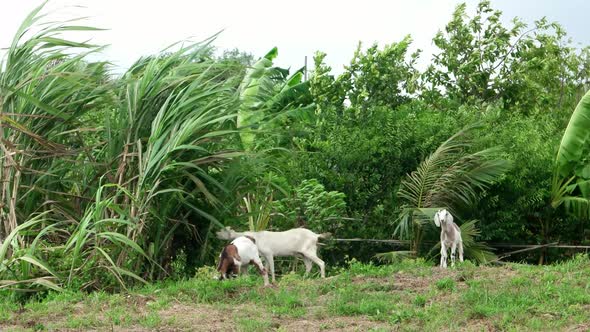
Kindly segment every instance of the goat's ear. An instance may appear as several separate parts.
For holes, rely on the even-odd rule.
[[[441,211],[439,211],[435,214],[434,219],[435,225],[438,227],[440,227],[440,223],[439,212]]]

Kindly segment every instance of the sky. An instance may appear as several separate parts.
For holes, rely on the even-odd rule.
[[[350,60],[359,41],[368,47],[376,42],[381,45],[399,41],[408,34],[413,37],[413,49],[423,49],[422,66],[429,62],[429,55],[436,51],[431,41],[436,32],[443,29],[458,3],[467,2],[469,12],[473,13],[478,0],[412,0],[316,1],[226,0],[207,1],[185,0],[148,1],[132,0],[50,0],[44,9],[48,19],[54,20],[87,17],[85,24],[109,30],[75,35],[76,40],[91,39],[92,43],[109,46],[98,58],[113,62],[116,72],[122,72],[141,56],[157,53],[172,43],[189,38],[196,40],[203,40],[221,31],[214,44],[219,50],[237,48],[259,57],[276,45],[280,54],[274,63],[280,67],[301,68],[307,55],[310,66],[314,52],[319,50],[328,54],[326,60],[337,74]],[[544,16],[562,24],[575,43],[590,45],[590,36],[587,32],[587,14],[590,9],[590,1],[580,0],[492,0],[492,7],[504,11],[503,19],[507,23],[516,15],[529,24]],[[0,48],[8,47],[19,25],[31,10],[43,2],[39,0],[4,0],[0,12]]]

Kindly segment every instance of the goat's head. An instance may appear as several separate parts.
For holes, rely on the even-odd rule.
[[[441,224],[453,222],[453,216],[445,209],[444,209],[437,211],[437,212],[434,217],[434,221],[437,227],[441,227]]]
[[[216,233],[217,238],[223,240],[232,240],[237,237],[236,232],[228,226],[225,227],[218,231]]]

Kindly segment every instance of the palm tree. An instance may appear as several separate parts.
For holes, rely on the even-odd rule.
[[[445,208],[455,214],[463,208],[474,205],[478,197],[478,191],[484,190],[508,170],[510,165],[508,161],[494,158],[498,149],[488,149],[472,153],[468,152],[471,142],[467,135],[480,125],[470,125],[461,130],[440,145],[435,152],[421,162],[417,169],[403,179],[397,196],[404,202],[395,233],[401,237],[411,239],[410,251],[414,256],[420,253],[425,227],[432,224],[431,220],[438,209]],[[466,254],[480,261],[488,260],[493,256],[486,247],[481,244],[476,244],[473,239],[478,233],[474,226],[475,220],[461,224],[462,232]]]

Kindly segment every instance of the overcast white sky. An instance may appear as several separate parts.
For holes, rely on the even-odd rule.
[[[90,16],[86,24],[111,30],[84,35],[83,38],[91,38],[94,43],[111,45],[102,55],[120,68],[126,68],[140,56],[155,53],[174,42],[191,37],[197,40],[204,39],[223,29],[215,44],[220,49],[238,48],[260,57],[275,45],[280,50],[276,65],[295,69],[302,66],[306,55],[310,63],[315,50],[320,50],[328,54],[327,62],[339,73],[343,65],[349,62],[359,40],[367,46],[377,41],[381,45],[401,40],[406,34],[411,34],[414,40],[414,47],[423,49],[426,55],[434,50],[431,41],[437,31],[444,28],[457,4],[464,1],[449,0],[363,1],[314,1],[304,0],[292,1],[248,0],[235,1],[223,0],[209,1],[169,0],[165,1],[113,0],[51,0],[44,11],[51,12],[49,18],[54,19]],[[590,37],[586,25],[590,2],[582,0],[557,1],[551,0],[492,0],[493,7],[504,11],[505,22],[518,15],[528,23],[543,16],[561,23],[575,41],[584,45],[590,44]],[[8,47],[16,30],[26,15],[43,1],[36,0],[3,0],[0,13],[0,48]],[[468,7],[472,12],[478,1],[467,0]],[[84,8],[71,7],[73,4]]]

